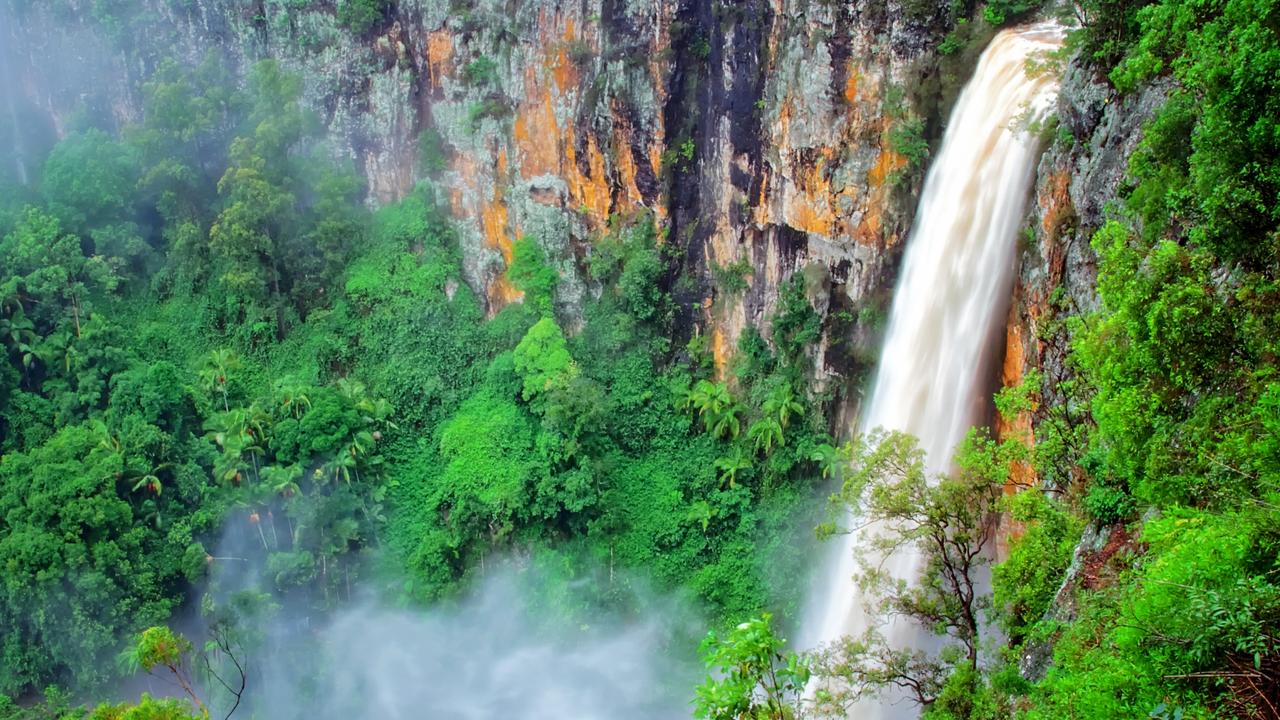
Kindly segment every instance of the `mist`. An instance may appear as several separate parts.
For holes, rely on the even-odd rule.
[[[415,612],[368,603],[343,611],[316,633],[316,672],[299,672],[292,664],[273,661],[265,667],[255,699],[257,714],[273,718],[562,718],[687,718],[688,704],[662,694],[678,682],[691,689],[696,678],[670,659],[671,629],[662,617],[651,617],[620,624],[603,623],[553,638],[531,616],[514,577],[506,574],[490,578],[468,603],[456,610]]]
[[[367,590],[328,614],[314,612],[314,597],[272,598],[265,612],[241,611],[236,618],[236,634],[245,640],[240,655],[249,675],[243,703],[232,717],[285,719],[420,718],[580,718],[689,718],[693,690],[703,674],[696,660],[697,643],[708,624],[688,599],[650,590],[642,577],[616,572],[608,601],[602,601],[597,578],[610,576],[607,570],[578,572],[569,580],[524,557],[488,562],[488,573],[462,594],[428,608],[398,606],[392,599]],[[204,603],[205,610],[252,607],[246,598],[266,598],[270,589],[244,534],[229,535],[220,547]],[[210,680],[205,683],[212,715],[222,717],[235,699]],[[203,619],[184,628],[198,646]],[[150,692],[165,692],[164,685],[152,682]]]

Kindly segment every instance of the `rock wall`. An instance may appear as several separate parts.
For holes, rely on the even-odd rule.
[[[1133,95],[1123,96],[1077,59],[1064,64],[1056,127],[1046,128],[1046,149],[1038,168],[1035,188],[1020,249],[1019,270],[1007,324],[1005,358],[1001,380],[1005,388],[1020,384],[1026,371],[1035,368],[1041,372],[1041,410],[1000,425],[1002,433],[1030,431],[1050,408],[1063,408],[1081,400],[1063,393],[1074,374],[1068,361],[1069,337],[1064,318],[1097,309],[1096,256],[1090,244],[1091,236],[1108,219],[1108,208],[1118,200],[1119,189],[1127,171],[1128,159],[1140,141],[1143,127],[1164,100],[1169,88],[1160,84]],[[1061,490],[1079,477],[1042,478],[1052,489]],[[1019,483],[1037,482],[1029,465],[1022,467]]]
[[[289,0],[139,0],[136,12],[104,20],[87,0],[34,1],[7,16],[0,48],[14,85],[47,115],[56,133],[63,134],[75,112],[86,112],[100,124],[122,126],[139,117],[141,84],[165,57],[197,62],[211,53],[236,74],[260,57],[275,57],[304,77],[306,100],[321,118],[335,152],[351,158],[365,172],[372,204],[393,201],[429,176],[461,228],[467,280],[487,298],[491,313],[520,296],[504,275],[515,237],[535,237],[562,273],[558,312],[571,324],[588,288],[579,268],[611,217],[647,210],[659,218],[672,249],[671,288],[679,303],[681,334],[708,333],[722,372],[746,326],[765,327],[782,281],[803,270],[809,295],[826,317],[824,337],[815,357],[821,378],[856,381],[873,360],[892,276],[924,171],[896,152],[889,139],[892,125],[919,116],[937,138],[946,104],[935,91],[942,73],[935,48],[948,28],[950,3],[891,0],[852,3],[821,0],[399,0],[370,32],[358,37],[336,23],[333,3]],[[747,261],[746,292],[724,287],[717,270]],[[442,162],[424,171],[421,144]]]
[[[1158,83],[1135,94],[1122,96],[1077,58],[1065,64],[1057,112],[1058,124],[1046,139],[1048,147],[1040,162],[1019,258],[1020,267],[1007,324],[1005,357],[1000,380],[1005,388],[1020,384],[1029,370],[1040,371],[1039,406],[1009,421],[997,421],[997,432],[1004,437],[1017,437],[1032,446],[1044,423],[1086,417],[1088,398],[1072,388],[1075,373],[1068,359],[1071,337],[1066,318],[1097,309],[1097,257],[1090,244],[1091,237],[1108,219],[1109,207],[1117,202],[1130,157],[1141,140],[1143,128],[1166,98],[1170,85]],[[1132,539],[1125,528],[1090,526],[1086,528],[1048,614],[1053,619],[1069,623],[1076,614],[1075,591],[1089,587],[1088,567],[1102,563]],[[1086,477],[1077,465],[1060,477],[1038,477],[1030,463],[1015,463],[1010,484],[1027,486],[1038,484],[1051,493],[1078,491]],[[1028,643],[1018,664],[1023,677],[1032,681],[1042,679],[1052,659],[1053,639]],[[1017,535],[1018,527],[1006,527],[1000,536]]]

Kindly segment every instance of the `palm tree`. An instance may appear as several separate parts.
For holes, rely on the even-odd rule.
[[[198,371],[198,376],[205,391],[211,395],[216,392],[222,396],[225,411],[229,411],[228,392],[229,394],[228,378],[233,372],[241,367],[240,359],[233,349],[219,349],[211,352],[204,358]]]
[[[341,396],[358,406],[362,402],[367,400],[367,390],[365,385],[360,381],[345,377],[338,379],[335,384],[336,389]]]
[[[824,479],[829,477],[833,474],[838,473],[844,463],[849,462],[849,446],[838,448],[824,442],[815,448],[810,457],[812,461],[818,463],[821,469],[821,474]]]
[[[15,311],[9,316],[0,317],[0,339],[8,348],[9,352],[19,355],[25,372],[34,358],[34,344],[37,338],[32,321],[27,318],[19,305]]]
[[[682,404],[686,409],[694,409],[705,421],[708,415],[718,415],[726,405],[733,402],[724,383],[713,383],[705,379],[699,381],[689,392]]]
[[[274,401],[279,408],[297,419],[302,417],[311,406],[307,386],[296,381],[292,378],[283,378],[276,382],[274,392]]]
[[[727,437],[735,438],[739,435],[741,427],[740,416],[742,412],[741,406],[734,404],[731,398],[717,414],[707,416],[704,420],[707,429],[718,439],[723,439]]]
[[[298,482],[304,469],[298,464],[285,466],[270,466],[263,469],[262,474],[265,485],[284,500],[285,515],[292,547],[296,546],[298,539],[292,520],[290,512],[302,492]]]
[[[775,446],[780,446],[784,444],[785,440],[781,423],[774,417],[765,417],[752,424],[748,432],[748,437],[752,441],[757,452],[762,452],[766,455],[770,454]]]
[[[732,455],[716,459],[715,468],[720,471],[719,478],[722,488],[731,488],[736,487],[738,473],[750,469],[752,464],[750,459],[737,447]]]
[[[222,448],[225,454],[234,458],[237,465],[241,456],[248,455],[253,468],[255,481],[260,481],[259,472],[258,456],[266,454],[263,445],[266,435],[266,425],[271,419],[255,401],[247,408],[239,408],[214,415],[204,423],[211,439]]]
[[[60,330],[45,338],[34,350],[34,355],[47,367],[53,367],[61,363],[65,372],[69,375],[78,357],[75,345],[76,337],[64,330]]]
[[[162,471],[170,467],[171,463],[163,463],[143,472],[133,475],[134,483],[131,489],[135,492],[145,489],[158,497],[162,494],[163,486],[158,474]]]
[[[775,387],[763,404],[762,410],[765,416],[776,417],[782,428],[789,426],[789,421],[793,415],[800,415],[804,410],[803,406],[796,398],[789,384],[784,383]]]
[[[705,379],[699,381],[688,393],[681,403],[682,408],[695,410],[703,421],[705,429],[712,433],[716,438],[737,437],[740,431],[740,423],[741,407],[737,404],[724,383],[713,383]]]

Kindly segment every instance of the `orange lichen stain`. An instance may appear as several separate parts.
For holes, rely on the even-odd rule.
[[[820,205],[815,198],[805,194],[796,194],[790,196],[784,204],[784,213],[786,223],[794,228],[805,232],[830,236],[834,227],[834,218],[829,209]]]
[[[1007,388],[1015,387],[1022,383],[1025,360],[1021,326],[1014,322],[1007,324],[1005,356],[1002,371],[1002,385]],[[996,426],[997,436],[1002,439],[1012,439],[1022,444],[1029,450],[1033,448],[1034,442],[1031,411],[1024,411],[1012,418],[1007,418],[997,415]],[[1036,480],[1035,470],[1030,463],[1023,461],[1012,461],[1010,476],[1005,489],[1008,494],[1033,485]]]
[[[853,233],[855,241],[861,245],[875,245],[880,239],[883,221],[881,215],[882,209],[878,203],[871,203],[865,210],[862,220]]]
[[[1069,192],[1070,176],[1066,170],[1060,170],[1051,174],[1044,192],[1041,193],[1040,202],[1043,217],[1042,228],[1046,240],[1051,241],[1056,239],[1059,232],[1073,212],[1073,207]]]
[[[490,319],[506,306],[523,300],[524,294],[513,286],[504,273],[493,280],[488,287],[487,292]]]
[[[788,94],[783,100],[779,106],[777,119],[774,128],[774,137],[778,139],[780,145],[787,144],[787,138],[793,112],[792,98]]]
[[[439,85],[442,78],[446,76],[451,70],[451,62],[453,49],[451,36],[448,30],[442,29],[427,33],[426,42],[426,55],[428,76],[433,85]]]
[[[614,159],[619,182],[624,195],[623,202],[628,210],[640,206],[643,200],[636,181],[636,169],[630,145],[629,131],[623,124],[615,124],[612,149],[611,154]]]
[[[1022,340],[1022,328],[1012,319],[1006,327],[1006,347],[1004,363],[1002,369],[1002,385],[1007,388],[1017,386],[1022,382],[1025,358]],[[1023,411],[1013,418],[1005,418],[997,414],[995,425],[996,436],[1000,440],[1011,440],[1021,443],[1030,451],[1034,446],[1031,411]],[[1010,474],[1004,488],[1005,495],[1012,495],[1035,485],[1037,477],[1031,462],[1016,460],[1010,463]],[[1004,512],[1000,522],[1002,530],[997,537],[997,554],[1001,559],[1008,556],[1008,542],[1019,538],[1025,531],[1025,527]]]
[[[784,219],[787,224],[797,229],[810,233],[832,236],[845,229],[843,221],[836,215],[837,197],[841,195],[852,195],[857,192],[856,188],[849,187],[838,190],[832,186],[827,168],[832,152],[832,148],[824,148],[818,158],[810,164],[794,164],[796,192],[787,196],[783,208]]]
[[[586,140],[587,173],[583,173],[579,167],[575,129],[571,124],[565,127],[563,141],[564,153],[563,178],[568,186],[569,194],[576,209],[584,213],[589,224],[596,229],[604,226],[612,207],[611,189],[605,170],[605,162],[594,135],[588,134]]]
[[[847,72],[847,76],[843,93],[845,100],[851,105],[856,104],[858,99],[860,75],[860,71],[854,62],[850,62]]]
[[[887,133],[882,134],[879,153],[875,164],[868,173],[867,183],[872,189],[881,189],[893,172],[907,166],[907,161],[906,157],[894,151],[889,143]]]
[[[499,250],[508,268],[512,260],[513,252],[512,237],[508,229],[509,214],[501,192],[496,189],[493,200],[485,203],[481,210],[481,225],[486,245]],[[523,293],[515,288],[504,272],[492,281],[487,289],[490,313],[495,314],[504,306],[523,298]]]
[[[874,245],[880,242],[883,229],[883,217],[888,203],[889,189],[887,181],[895,171],[906,166],[906,158],[892,149],[889,144],[886,133],[882,133],[879,152],[876,162],[868,172],[867,181],[867,193],[863,217],[853,234],[856,241],[864,245]]]
[[[770,222],[770,212],[768,200],[768,194],[772,175],[768,170],[767,164],[761,179],[760,188],[756,203],[754,222],[759,227],[767,226]]]
[[[450,192],[450,209],[455,218],[478,217],[484,244],[488,247],[498,250],[507,265],[511,262],[513,250],[508,208],[503,193],[503,185],[508,165],[507,155],[503,150],[495,159],[494,169],[496,176],[492,182],[492,197],[485,200],[485,193],[480,186],[482,181],[488,183],[488,178],[481,175],[474,158],[461,154],[455,158],[454,168],[458,176],[457,186]],[[503,274],[490,281],[485,293],[489,301],[489,313],[495,313],[507,304],[520,300],[523,296]],[[475,198],[480,198],[477,209]]]
[[[1068,171],[1060,170],[1052,174],[1039,194],[1038,201],[1043,217],[1041,229],[1041,251],[1044,257],[1051,283],[1055,285],[1060,281],[1065,271],[1065,243],[1058,241],[1063,229],[1069,222],[1074,213],[1074,208],[1069,194],[1070,177]]]
[[[659,143],[655,142],[648,147],[648,158],[651,169],[655,177],[660,177],[662,172],[662,159],[663,151]]]
[[[717,378],[724,378],[727,374],[728,366],[730,357],[729,344],[726,335],[723,330],[720,323],[716,323],[712,331],[711,346],[712,354]]]
[[[531,70],[526,75],[526,87],[532,88],[532,96],[518,107],[514,122],[513,133],[522,176],[526,179],[558,172],[560,164],[559,146],[560,138],[550,92],[537,88]]]
[[[549,59],[550,63],[550,70],[558,92],[562,95],[567,92],[578,88],[579,80],[577,68],[569,56],[568,49],[574,38],[566,37],[566,41],[558,44]]]
[[[590,172],[590,178],[584,178],[583,193],[584,204],[588,207],[595,218],[601,221],[606,220],[610,212],[611,200],[611,194],[605,168],[605,159],[599,148],[594,135],[588,135],[588,165]]]

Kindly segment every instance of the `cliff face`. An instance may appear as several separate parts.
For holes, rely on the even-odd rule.
[[[1064,66],[1058,109],[1058,126],[1039,165],[1019,258],[1020,267],[1007,324],[1005,356],[1001,379],[1004,387],[1018,386],[1030,369],[1041,372],[1038,407],[1010,421],[997,421],[997,432],[1034,445],[1037,436],[1071,437],[1073,424],[1087,422],[1089,397],[1079,386],[1069,356],[1071,337],[1067,318],[1097,310],[1097,256],[1089,241],[1108,218],[1108,207],[1117,202],[1130,157],[1141,140],[1143,127],[1160,107],[1170,88],[1160,82],[1135,94],[1122,95],[1075,58]],[[1049,613],[1061,622],[1075,619],[1075,592],[1087,564],[1112,553],[1127,540],[1126,530],[1092,525],[1085,530]],[[1062,477],[1038,477],[1031,464],[1015,463],[1012,481],[1025,486],[1037,483],[1054,494],[1078,491],[1087,478],[1077,465]],[[1041,679],[1052,660],[1053,640],[1029,643],[1019,664],[1025,678]],[[1077,461],[1084,448],[1065,448]]]
[[[852,378],[869,365],[894,263],[906,234],[924,168],[896,151],[889,137],[895,125],[921,118],[925,131],[936,135],[943,107],[935,100],[917,101],[903,87],[939,82],[936,46],[948,24],[946,6],[908,12],[900,0],[842,4],[812,0],[478,0],[474,3],[402,0],[363,36],[337,25],[333,5],[262,0],[143,0],[135,13],[104,20],[88,6],[34,3],[10,19],[6,40],[10,79],[60,135],[77,110],[120,127],[139,116],[141,82],[167,56],[195,63],[211,53],[236,74],[261,57],[275,57],[304,77],[306,101],[320,116],[334,151],[353,159],[367,177],[371,203],[393,201],[428,177],[459,223],[469,282],[488,299],[491,313],[520,296],[504,275],[515,237],[535,237],[563,276],[557,310],[571,322],[587,287],[578,268],[611,216],[653,212],[674,244],[672,277],[683,333],[708,333],[722,370],[745,327],[765,325],[783,280],[803,270],[809,295],[828,318],[817,360],[822,378]],[[746,273],[747,290],[722,286],[729,266]]]
[[[1093,234],[1107,219],[1108,206],[1115,204],[1131,155],[1142,138],[1142,129],[1163,101],[1168,88],[1159,84],[1132,95],[1122,96],[1075,59],[1064,66],[1057,115],[1058,124],[1038,167],[1036,183],[1020,248],[1019,270],[1007,325],[1005,361],[1001,379],[1006,388],[1020,383],[1026,371],[1035,368],[1042,372],[1041,407],[1036,418],[1029,412],[1002,431],[1029,430],[1052,411],[1072,416],[1082,414],[1081,398],[1072,394],[1070,382],[1075,375],[1068,361],[1069,333],[1064,318],[1097,309],[1096,255],[1089,242]],[[1044,478],[1053,488],[1062,489],[1079,478]],[[1034,481],[1027,467],[1021,481]]]

